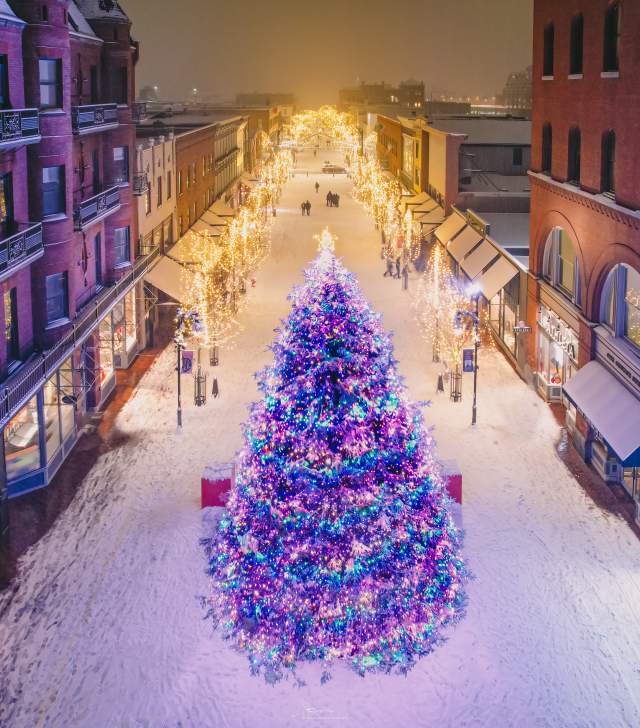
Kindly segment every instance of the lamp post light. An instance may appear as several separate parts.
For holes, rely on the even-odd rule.
[[[472,419],[472,426],[475,426],[477,422],[477,397],[478,375],[478,357],[480,341],[479,336],[479,319],[480,293],[479,288],[472,293],[472,300],[475,300],[474,333],[474,389],[473,396]]]

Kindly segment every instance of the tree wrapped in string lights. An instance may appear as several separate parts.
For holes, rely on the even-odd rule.
[[[319,259],[305,272],[305,283],[291,294],[292,310],[273,345],[274,363],[258,376],[263,399],[253,406],[239,459],[236,483],[216,537],[209,544],[209,572],[213,580],[211,613],[234,644],[248,655],[252,671],[275,681],[302,662],[319,661],[327,668],[333,660],[346,660],[360,675],[370,671],[406,671],[442,639],[441,629],[462,616],[466,571],[460,556],[460,539],[451,518],[430,434],[424,428],[419,407],[408,402],[394,361],[391,340],[359,290],[356,280],[333,256],[331,235],[324,231]]]

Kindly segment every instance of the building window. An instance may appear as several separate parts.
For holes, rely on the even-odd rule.
[[[17,295],[17,288],[13,287],[5,291],[3,295],[6,351],[6,357],[8,362],[16,361],[20,359],[18,320]]]
[[[41,467],[40,440],[40,426],[39,422],[37,397],[34,396],[7,425],[4,430],[4,440],[6,476],[10,482],[37,470]]]
[[[512,158],[513,166],[522,166],[523,162],[523,151],[521,147],[514,147],[512,151]]]
[[[616,139],[615,132],[610,131],[603,133],[602,144],[602,161],[601,188],[603,193],[613,195],[615,192],[615,159]]]
[[[573,18],[571,25],[570,52],[570,75],[581,75],[583,72],[583,47],[584,25],[584,19],[581,14]]]
[[[192,181],[195,186],[197,179],[196,167],[196,165],[195,161],[192,165]]]
[[[40,109],[62,108],[63,104],[62,99],[62,63],[61,59],[51,59],[39,58],[39,79],[40,101]]]
[[[552,128],[550,124],[546,123],[543,127],[542,132],[542,172],[546,173],[550,175],[552,167]]]
[[[625,338],[640,348],[640,272],[625,264],[619,264],[610,272],[603,290],[601,319],[613,332],[615,336]]]
[[[42,167],[43,214],[44,217],[54,215],[66,213],[65,194],[65,170],[63,164],[58,166],[46,167]]]
[[[149,184],[145,193],[145,212],[146,216],[151,214],[151,209],[152,205],[151,200],[151,187]]]
[[[606,13],[604,28],[604,47],[603,72],[617,72],[619,69],[619,53],[621,12],[620,2],[614,2],[609,7]]]
[[[128,104],[129,98],[129,89],[128,70],[127,66],[121,66],[117,77],[118,81],[118,85],[116,97],[116,101],[120,104],[124,105]]]
[[[203,156],[202,161],[202,176],[205,177],[207,172],[207,160],[206,156]]]
[[[48,8],[45,4],[41,8],[41,16],[43,23],[47,23],[49,19]]]
[[[114,229],[115,265],[121,265],[130,262],[130,228],[128,227]]]
[[[0,109],[10,109],[9,83],[8,78],[8,56],[0,54]]]
[[[123,146],[113,148],[113,156],[114,184],[125,184],[129,182],[129,151],[128,146]]]
[[[560,291],[578,306],[580,302],[580,291],[579,268],[578,260],[572,240],[565,230],[558,227],[553,230],[549,236],[545,248],[545,256],[543,268],[543,275],[553,287]]]
[[[47,323],[51,324],[64,319],[68,319],[68,282],[67,271],[51,275],[46,277],[46,293]]]
[[[162,192],[162,178],[160,175],[157,179],[157,207],[161,207],[163,201]]]
[[[172,195],[172,174],[171,170],[167,170],[167,199],[171,199]]]
[[[543,76],[553,76],[554,72],[554,24],[548,24],[544,30],[543,66]]]
[[[11,171],[0,175],[0,234],[5,235],[11,235],[15,227],[13,205],[13,184]]]
[[[179,196],[183,194],[183,174],[181,170],[180,169],[177,173],[177,180],[178,194]]]
[[[568,150],[568,170],[567,181],[573,184],[580,185],[581,159],[581,131],[577,128],[573,128],[569,131]]]
[[[186,186],[187,192],[190,188],[191,180],[190,168],[187,168],[186,177]]]

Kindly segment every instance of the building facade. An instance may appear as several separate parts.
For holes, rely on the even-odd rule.
[[[638,39],[640,32],[640,4],[623,0],[575,0],[560,4],[547,0],[536,0],[534,18],[532,195],[531,210],[531,275],[529,283],[529,322],[534,332],[529,345],[529,363],[536,386],[546,399],[565,403],[568,427],[577,448],[605,480],[621,483],[639,504],[640,426],[640,149],[638,145],[640,102]]]
[[[340,89],[339,94],[339,105],[343,109],[353,105],[372,105],[389,104],[406,109],[422,109],[425,102],[425,83],[413,80],[401,81],[396,87],[383,82],[375,83],[361,82],[359,86]]]
[[[0,408],[4,493],[10,497],[48,484],[72,448],[89,411],[101,407],[112,389],[120,354],[137,348],[138,310],[133,289],[146,262],[135,260],[138,225],[132,180],[135,156],[135,130],[131,116],[138,46],[130,39],[131,23],[119,5],[87,0],[43,0],[37,3],[22,0],[0,3],[0,80],[3,122],[0,148],[2,231],[2,267],[4,344],[0,349],[0,375],[4,378]]]

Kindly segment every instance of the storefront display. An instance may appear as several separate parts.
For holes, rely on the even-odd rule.
[[[551,310],[541,305],[538,309],[538,350],[537,365],[538,383],[544,397],[551,401],[562,401],[562,385],[572,377],[577,370],[578,340],[577,334]]]
[[[113,308],[113,335],[115,359],[115,365],[119,368],[128,368],[138,352],[138,338],[136,292],[132,289],[123,300]]]
[[[37,397],[33,397],[10,421],[5,427],[4,432],[5,463],[7,480],[10,482],[40,469],[41,465],[40,446],[40,427],[38,413]]]
[[[115,374],[113,346],[113,332],[112,328],[111,315],[107,315],[101,322],[99,326],[99,360],[97,363],[99,368],[98,379],[99,384],[103,391],[109,388],[110,383]]]
[[[75,434],[75,414],[72,359],[70,357],[46,383],[43,391],[46,455],[47,462],[50,462],[63,444],[71,436]]]
[[[519,319],[519,277],[515,276],[511,281],[504,286],[493,298],[490,302],[490,323],[495,333],[504,343],[512,354],[516,355],[517,338],[514,330]]]

